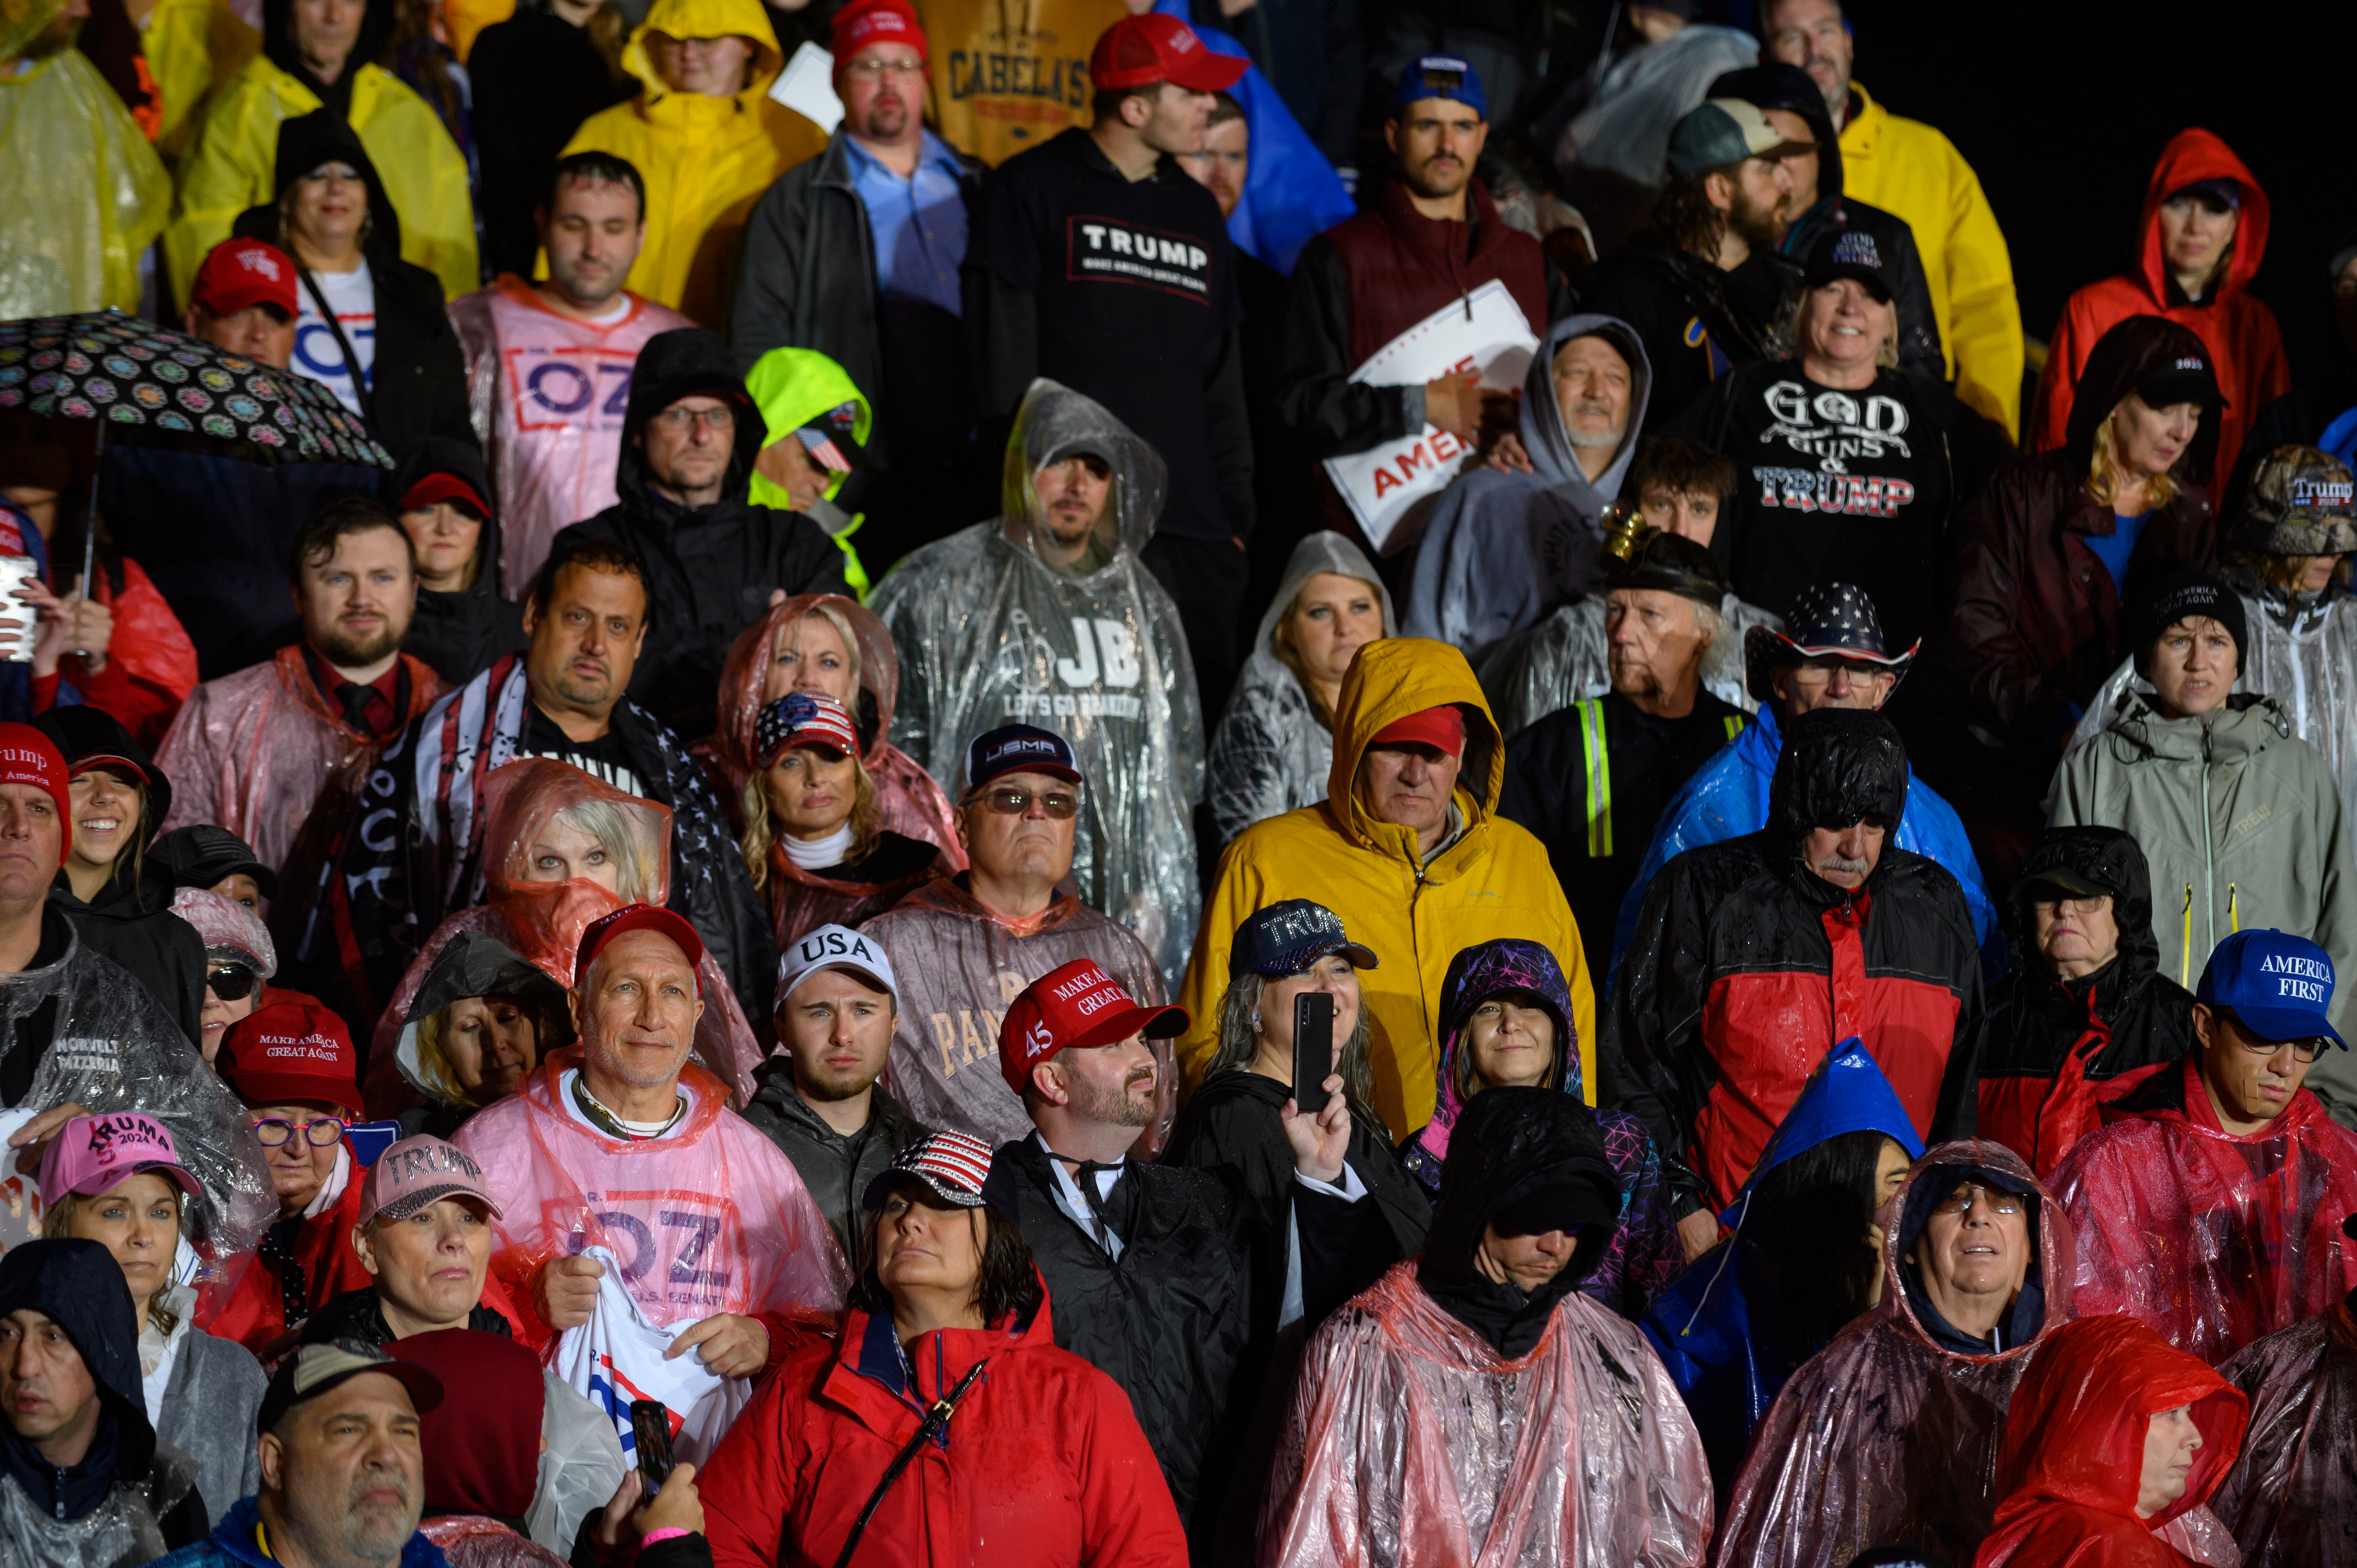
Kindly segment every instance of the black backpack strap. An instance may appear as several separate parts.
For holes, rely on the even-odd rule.
[[[944,1431],[960,1401],[987,1366],[985,1360],[971,1369],[949,1393],[932,1406],[915,1434],[895,1456],[856,1520],[835,1562],[834,1568],[848,1568],[864,1532],[886,1495],[923,1446]]]

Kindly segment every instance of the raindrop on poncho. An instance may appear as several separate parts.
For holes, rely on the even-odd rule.
[[[870,598],[902,654],[904,678],[889,738],[953,793],[969,742],[978,734],[1017,721],[1049,729],[1071,743],[1085,779],[1072,870],[1082,901],[1137,932],[1174,989],[1184,968],[1201,902],[1191,813],[1203,790],[1203,729],[1192,665],[1174,601],[1138,559],[1162,510],[1168,471],[1154,450],[1096,402],[1045,378],[1034,381],[1016,417],[1006,454],[1002,518],[974,525],[903,558]],[[1049,564],[1047,519],[1031,482],[1039,467],[1082,454],[1096,456],[1114,470],[1107,512],[1077,570]]]

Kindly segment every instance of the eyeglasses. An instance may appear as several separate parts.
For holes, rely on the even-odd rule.
[[[231,964],[210,970],[206,977],[206,986],[213,996],[223,1001],[238,1001],[253,993],[258,980],[254,972],[242,966]]]
[[[2270,1058],[2287,1046],[2297,1062],[2309,1065],[2317,1059],[2326,1043],[2321,1036],[2283,1041],[2271,1041],[2250,1038],[2238,1029],[2233,1032],[2234,1043],[2252,1057],[2262,1059]]]
[[[254,1121],[250,1125],[258,1143],[266,1148],[282,1147],[290,1142],[298,1129],[292,1122],[280,1118],[266,1118]],[[331,1147],[343,1138],[348,1123],[337,1118],[321,1118],[308,1122],[299,1129],[311,1147]]]
[[[700,426],[716,434],[725,435],[733,432],[736,417],[734,410],[725,406],[704,410],[696,410],[675,406],[665,409],[652,416],[651,423],[656,423],[675,433],[685,432],[694,426]]]
[[[920,60],[888,60],[868,59],[854,60],[843,68],[845,75],[869,83],[888,76],[908,80],[920,79],[925,72],[925,63]]]
[[[2024,1200],[2018,1196],[2000,1191],[1991,1191],[1968,1184],[1959,1187],[1933,1209],[1935,1216],[1962,1217],[1969,1213],[1976,1203],[1986,1203],[1988,1212],[2003,1218],[2019,1217],[2025,1210]]]
[[[986,790],[970,798],[968,804],[980,803],[996,814],[1017,816],[1025,814],[1035,799],[1039,802],[1046,815],[1052,820],[1070,821],[1077,814],[1078,794],[1064,792],[1041,792],[1010,788]]]

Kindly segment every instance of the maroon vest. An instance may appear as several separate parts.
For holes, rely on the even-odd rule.
[[[1504,223],[1480,180],[1469,183],[1469,223],[1426,218],[1416,211],[1404,185],[1393,178],[1385,182],[1378,206],[1344,221],[1328,235],[1344,268],[1350,311],[1350,361],[1353,371],[1407,328],[1490,280],[1499,280],[1509,289],[1535,335],[1544,338],[1549,321],[1544,260],[1537,241]]]

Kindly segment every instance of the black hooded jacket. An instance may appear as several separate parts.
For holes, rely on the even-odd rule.
[[[295,254],[282,230],[278,201],[294,183],[329,160],[348,163],[361,174],[369,189],[370,229],[361,247],[371,278],[376,314],[373,359],[364,403],[368,422],[380,441],[395,453],[433,434],[474,445],[461,348],[444,311],[443,287],[433,273],[401,259],[400,219],[363,145],[340,113],[328,107],[280,124],[271,202],[245,209],[232,226],[236,237],[261,240]],[[308,293],[317,285],[297,257],[298,288]],[[328,315],[323,295],[311,295],[312,307]]]
[[[466,480],[491,510],[479,535],[474,584],[452,592],[418,587],[414,615],[402,648],[433,667],[448,690],[461,686],[505,654],[522,650],[529,643],[522,632],[521,605],[500,595],[497,580],[502,554],[497,503],[479,449],[473,441],[430,435],[398,453],[398,464],[379,493],[387,506],[399,512],[404,498],[415,484],[433,474],[448,474]]]
[[[1758,833],[1691,850],[1673,859],[1652,882],[1599,1031],[1600,1103],[1629,1111],[1644,1122],[1663,1151],[1664,1177],[1682,1192],[1681,1211],[1730,1202],[1817,1062],[1847,1038],[1861,1037],[1929,1144],[1971,1133],[1970,1066],[1981,1010],[1977,944],[1969,911],[1954,877],[1937,863],[1896,845],[1907,796],[1906,756],[1889,720],[1857,709],[1818,709],[1790,723],[1771,787],[1768,826]],[[1871,815],[1884,826],[1886,840],[1862,888],[1846,892],[1804,863],[1801,845],[1813,826],[1854,823]]]
[[[699,739],[714,730],[720,671],[738,633],[767,612],[773,594],[849,594],[842,552],[831,537],[807,517],[751,503],[749,476],[766,439],[764,424],[719,337],[703,328],[678,328],[649,338],[635,364],[617,473],[618,504],[558,533],[559,541],[577,534],[618,543],[633,552],[646,569],[653,619],[628,694],[685,739]],[[697,394],[723,399],[736,409],[734,450],[717,502],[695,508],[671,500],[657,493],[640,446],[640,435],[653,416],[681,399]]]
[[[48,901],[67,917],[86,946],[113,961],[140,980],[192,1043],[199,1041],[207,961],[203,943],[195,929],[170,909],[176,885],[168,867],[145,857],[145,851],[171,808],[171,783],[129,731],[102,709],[71,705],[39,715],[33,723],[54,741],[71,773],[82,758],[118,757],[146,775],[146,800],[135,847],[127,843],[117,856],[111,879],[87,902],[75,896],[66,869],[59,869]]]
[[[409,1029],[460,1000],[480,997],[504,997],[533,1005],[540,1033],[536,1044],[540,1058],[573,1042],[574,1036],[566,1021],[565,991],[552,978],[497,939],[464,929],[457,933],[437,956],[412,1000],[395,1051],[404,1060],[412,1059]],[[400,1115],[404,1137],[423,1133],[447,1139],[473,1114],[472,1109],[428,1095],[426,1103]]]
[[[20,1311],[38,1312],[63,1328],[92,1380],[102,1412],[99,1429],[81,1464],[64,1469],[51,1465],[9,1424],[0,1423],[0,1469],[48,1519],[69,1521],[84,1519],[120,1488],[135,1489],[136,1503],[152,1512],[170,1550],[204,1539],[210,1523],[194,1485],[194,1468],[182,1455],[160,1448],[146,1412],[138,1356],[136,1315],[120,1266],[100,1242],[82,1239],[38,1240],[12,1248],[0,1262],[0,1319]]]
[[[2058,978],[2036,951],[2031,901],[2037,890],[2024,886],[2006,907],[2018,967],[1991,987],[1974,1058],[1979,1135],[2012,1148],[2041,1174],[2047,1166],[2037,1136],[2040,1117],[2068,1058],[2083,1051],[2073,1077],[2095,1084],[2179,1059],[2198,1047],[2190,1021],[2191,995],[2159,972],[2147,861],[2133,835],[2114,827],[2050,829],[2025,862],[2023,879],[2060,868],[2111,892],[2119,947],[2117,957],[2092,975],[2067,981]]]
[[[1417,1273],[1418,1284],[1432,1300],[1511,1361],[1536,1346],[1557,1304],[1602,1262],[1620,1207],[1620,1187],[1591,1111],[1552,1087],[1491,1089],[1470,1100],[1454,1129]],[[1560,1229],[1577,1233],[1577,1246],[1570,1262],[1536,1290],[1526,1292],[1511,1282],[1493,1282],[1477,1267],[1475,1252],[1493,1223],[1505,1234]]]

